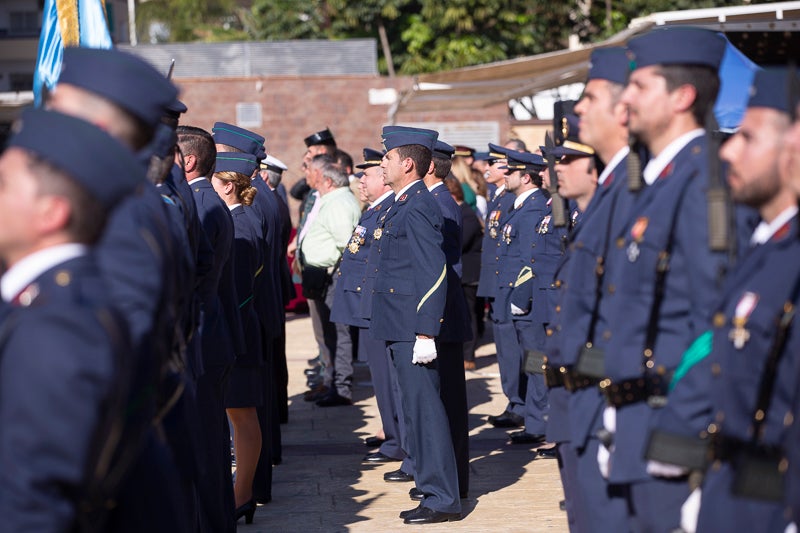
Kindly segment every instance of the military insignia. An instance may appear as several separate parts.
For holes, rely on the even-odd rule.
[[[491,227],[489,232],[490,236],[492,239],[496,239],[497,237],[497,230],[495,227]]]
[[[407,194],[402,194],[398,199],[399,202],[405,201],[407,198],[408,197]]]
[[[379,211],[381,206],[381,204],[379,204],[377,205],[372,207],[371,209],[375,211]]]
[[[503,240],[507,245],[511,243],[511,237],[512,227],[510,224],[506,224],[503,228],[502,233],[502,238]]]
[[[540,234],[544,234],[548,233],[549,229],[550,219],[551,221],[551,215],[546,215],[542,220],[539,225],[537,232]]]
[[[672,174],[674,168],[674,164],[675,163],[671,162],[662,170],[663,171],[659,174],[658,179],[662,179],[667,177]]]
[[[745,292],[737,303],[732,321],[734,327],[730,331],[728,337],[732,342],[736,349],[741,350],[750,339],[750,333],[745,327],[748,320],[759,300],[759,296],[752,292]]]
[[[564,116],[563,118],[562,116],[561,127],[562,136],[563,140],[568,138],[569,129],[568,120],[566,116]]]
[[[648,226],[649,220],[647,217],[639,217],[634,224],[631,230],[631,237],[637,242],[641,242],[644,234]]]
[[[382,229],[383,228],[379,227],[375,229],[373,233],[373,239],[376,240],[380,240],[382,235]]]
[[[627,256],[628,260],[632,263],[636,262],[640,254],[638,243],[636,241],[632,241],[629,245],[626,251]]]
[[[31,284],[26,288],[17,296],[16,300],[21,306],[26,307],[31,305],[39,293],[39,288],[38,284]]]
[[[501,211],[499,210],[493,210],[489,215],[489,223],[490,227],[494,227],[498,226],[499,223],[499,219],[501,215]]]
[[[359,250],[361,245],[363,245],[365,241],[366,229],[364,226],[358,225],[354,230],[353,234],[348,245],[348,249],[351,254],[356,254]]]
[[[575,226],[576,223],[579,216],[579,212],[576,208],[576,210],[574,210],[571,216],[571,225],[574,226]]]

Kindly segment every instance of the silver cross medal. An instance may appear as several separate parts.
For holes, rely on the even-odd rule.
[[[746,318],[734,318],[733,320],[734,328],[730,331],[728,336],[736,349],[741,350],[750,339],[750,332],[744,326],[746,322]]]

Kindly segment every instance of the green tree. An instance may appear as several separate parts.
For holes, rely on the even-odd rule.
[[[242,31],[238,11],[233,0],[149,0],[138,5],[136,14],[137,36],[141,41],[148,42],[150,29],[153,24],[162,24],[166,30],[166,40],[173,42],[182,42],[198,40],[211,41],[249,37]]]

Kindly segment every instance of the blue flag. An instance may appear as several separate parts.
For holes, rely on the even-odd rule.
[[[723,59],[719,69],[720,87],[714,109],[715,116],[721,131],[732,132],[737,129],[743,118],[749,98],[750,89],[755,73],[760,68],[728,41]]]
[[[60,75],[64,46],[80,46],[94,48],[111,48],[112,44],[102,0],[75,0],[77,9],[64,8],[64,12],[59,12],[56,0],[45,0],[42,25],[33,85],[35,107],[42,107],[42,91],[44,87],[52,90]],[[67,36],[61,33],[66,30]]]

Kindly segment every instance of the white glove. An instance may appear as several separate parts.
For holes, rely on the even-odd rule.
[[[612,444],[607,448],[602,442],[598,448],[597,457],[598,467],[602,476],[607,479],[609,476],[610,471],[611,455],[616,447]],[[605,407],[603,414],[603,424],[605,429],[613,435],[616,431],[616,407]]]
[[[795,522],[790,522],[792,523],[789,523],[784,531],[784,533],[798,533],[798,528]]]
[[[696,487],[681,507],[681,512],[680,525],[682,530],[687,533],[696,533],[698,519],[701,503],[701,489]]]
[[[435,342],[434,338],[417,338],[415,342],[413,350],[412,363],[415,364],[427,364],[433,361],[437,358],[437,354]]]
[[[651,460],[647,462],[646,469],[648,474],[652,476],[664,478],[675,478],[687,475],[690,471],[686,468],[681,466]]]
[[[527,311],[522,309],[515,305],[515,304],[511,303],[510,306],[511,311],[512,315],[518,316],[527,314],[529,312]]]

